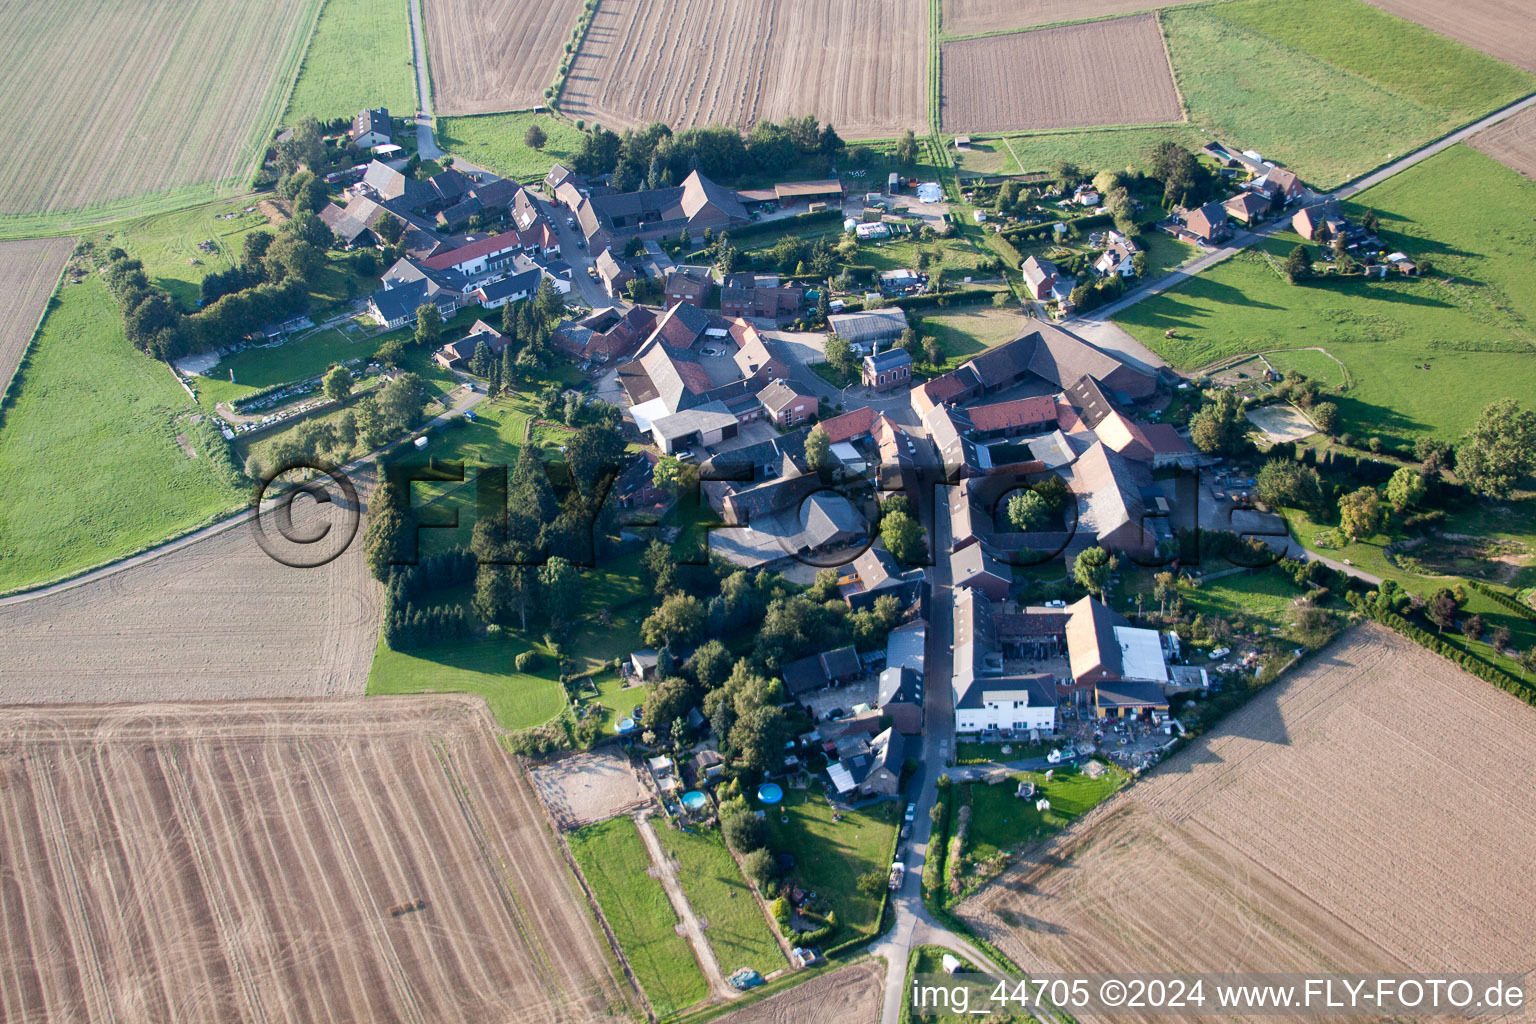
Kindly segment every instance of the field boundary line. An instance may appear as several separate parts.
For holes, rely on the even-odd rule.
[[[4,427],[6,415],[14,399],[11,387],[20,376],[34,349],[44,322],[51,311],[57,297],[73,256],[73,249],[71,255],[65,259],[56,278],[42,311],[33,327],[30,335],[17,360],[16,364],[5,381],[0,383],[0,430]],[[80,239],[70,236],[60,236],[66,237],[77,246]]]
[[[1057,28],[1137,17],[1148,14],[1158,14],[1172,6],[1182,9],[1194,9],[1220,6],[1237,0],[1198,0],[1188,3],[1180,3],[1176,1],[1170,5],[1082,18],[1071,18],[1012,28],[1005,28],[943,36],[943,41],[948,42],[1019,34],[1046,29]]]
[[[1177,72],[1169,46],[1167,30],[1163,18],[1163,11],[1159,9],[1153,12],[1153,21],[1156,26],[1164,57],[1167,64],[1169,79],[1173,86],[1182,114],[1182,123],[1192,123],[1191,113],[1178,78]]]

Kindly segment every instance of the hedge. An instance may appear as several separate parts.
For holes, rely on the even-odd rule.
[[[888,304],[909,311],[913,310],[943,308],[990,301],[994,292],[987,289],[970,288],[942,293],[931,293],[895,299]]]
[[[840,225],[843,219],[842,210],[829,209],[824,211],[800,214],[793,217],[751,223],[742,227],[727,229],[721,233],[727,235],[734,243],[746,238],[755,238],[763,235],[776,234],[786,234],[798,229],[818,224],[835,222]]]
[[[1492,599],[1497,603],[1531,621],[1536,621],[1536,612],[1519,601],[1476,580],[1469,580],[1468,584],[1476,591]]]

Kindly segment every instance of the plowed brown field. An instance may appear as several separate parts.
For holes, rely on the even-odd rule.
[[[845,138],[892,136],[907,128],[920,130],[926,121],[927,5],[921,0],[618,0],[603,1],[585,37],[562,94],[561,107],[566,114],[616,128],[661,121],[676,127],[719,123],[746,127],[757,121],[811,113],[833,124]]]
[[[241,698],[362,695],[378,640],[378,605],[382,589],[369,575],[362,553],[363,521],[350,547],[327,566],[298,570],[275,562],[257,545],[251,524],[235,525],[113,572],[98,574],[51,593],[0,600],[0,704],[169,700],[224,700]],[[298,533],[313,533],[334,510],[302,501],[295,503],[294,526]],[[358,487],[367,487],[369,476],[358,474]]]
[[[946,131],[1062,128],[1168,122],[1183,119],[1182,107],[1157,20],[1151,14],[1069,26],[941,43],[942,123]]]
[[[0,397],[4,394],[30,342],[74,245],[74,239],[60,238],[0,242],[0,293],[7,297],[0,307]]]
[[[1366,0],[1373,5],[1527,70],[1536,71],[1536,14],[1527,0],[1464,0],[1454,3],[1443,0]]]
[[[719,1024],[870,1024],[880,1019],[883,993],[883,970],[881,962],[872,959],[829,973],[741,1010],[718,1017]]]
[[[464,115],[537,107],[544,102],[543,91],[553,81],[564,46],[577,22],[582,0],[541,0],[537,4],[518,0],[422,0],[433,91],[434,113],[445,115]]]
[[[1502,122],[1472,136],[1468,141],[1470,145],[1508,167],[1536,181],[1536,107],[1529,107]]]
[[[1194,0],[943,0],[941,29],[945,35],[965,35],[1031,27],[1134,13],[1189,3]]]
[[[960,907],[962,916],[1026,970],[1219,972],[1491,970],[1525,972],[1536,966],[1530,926],[1536,903],[1536,791],[1519,781],[1536,745],[1536,711],[1382,627],[1360,626],[1142,781],[1030,855]]]
[[[404,1021],[590,1024],[626,1013],[628,998],[525,778],[499,744],[483,702],[451,698],[379,698],[362,701],[30,709],[7,712],[0,731],[0,1021],[231,1022]],[[407,901],[420,909],[393,915]]]

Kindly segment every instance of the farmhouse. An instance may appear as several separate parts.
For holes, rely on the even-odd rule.
[[[1002,653],[993,617],[993,603],[984,592],[962,585],[953,589],[954,669],[952,691],[956,732],[965,733],[989,731],[1025,732],[1032,730],[1055,732],[1058,703],[1055,680],[1046,674],[1005,675]]]
[[[1063,278],[1054,262],[1032,255],[1023,263],[1023,277],[1026,288],[1032,298],[1041,301],[1047,301],[1058,298],[1063,294],[1069,294],[1074,283],[1071,279]]]
[[[528,270],[478,285],[471,294],[484,309],[496,309],[511,303],[522,301],[534,296],[544,273],[536,267]]]
[[[1256,186],[1273,196],[1277,196],[1281,205],[1287,205],[1303,197],[1306,193],[1306,186],[1295,173],[1285,168],[1268,164],[1267,170],[1255,182]]]
[[[1124,363],[1055,326],[1040,320],[1026,322],[1026,332],[1013,341],[980,354],[964,364],[950,375],[960,385],[951,401],[1003,390],[1038,376],[1058,387],[1065,387],[1086,376],[1131,400],[1148,397],[1156,391],[1156,377]]]
[[[431,271],[456,273],[471,281],[490,276],[511,266],[516,256],[522,254],[522,243],[517,233],[510,231],[472,241],[465,245],[436,255],[422,262],[424,268]]]
[[[1184,214],[1184,220],[1187,231],[1196,238],[1208,243],[1220,242],[1231,235],[1226,208],[1221,204],[1213,201]]]
[[[856,680],[863,675],[863,667],[856,651],[852,646],[846,646],[790,662],[783,666],[781,673],[787,692],[796,696],[835,684],[839,685]]]
[[[910,667],[887,665],[878,678],[876,705],[882,713],[891,716],[893,728],[903,735],[912,735],[922,732],[923,712],[923,678],[920,672]]]
[[[757,399],[772,423],[781,428],[796,426],[815,415],[819,404],[817,398],[797,390],[785,381],[776,379],[756,394]]]
[[[695,171],[680,186],[627,193],[594,194],[582,198],[576,208],[576,217],[591,249],[597,251],[616,243],[623,244],[632,238],[655,239],[677,235],[685,229],[698,238],[708,229],[718,232],[747,222],[749,218],[737,195]]]
[[[1092,539],[1107,549],[1146,555],[1170,532],[1166,517],[1157,518],[1149,506],[1149,498],[1154,494],[1150,470],[1111,451],[1103,442],[1098,441],[1064,472],[1069,487],[1078,500],[1078,540]]]
[[[456,312],[464,299],[468,284],[461,276],[451,271],[440,271],[428,268],[419,261],[404,257],[396,262],[382,277],[383,287],[370,295],[368,302],[369,313],[382,327],[395,328],[415,319],[418,307],[427,303],[435,304],[445,321]]]
[[[1231,218],[1249,227],[1254,226],[1270,213],[1272,206],[1271,200],[1263,193],[1256,191],[1244,191],[1226,200],[1222,205]]]
[[[1024,435],[1055,427],[1058,413],[1056,400],[1049,396],[1036,396],[970,407],[966,411],[971,425],[970,436],[977,440],[986,440]]]
[[[1345,217],[1338,201],[1330,198],[1297,211],[1292,218],[1293,229],[1303,238],[1309,241],[1317,240],[1325,234],[1329,237],[1349,233],[1351,226]]]
[[[780,183],[774,185],[773,194],[781,206],[787,208],[797,203],[823,202],[841,205],[844,195],[844,188],[839,179]]]
[[[595,260],[595,268],[600,282],[610,298],[618,299],[622,297],[625,286],[637,276],[634,267],[623,259],[615,255],[610,247],[602,250]]]
[[[720,294],[721,315],[732,317],[752,317],[776,319],[793,315],[799,308],[804,298],[804,289],[797,286],[781,285],[779,275],[743,272],[727,275],[722,284]]]
[[[887,391],[910,382],[912,360],[910,354],[904,349],[897,346],[881,353],[878,341],[873,344],[873,352],[864,358],[862,364],[862,383],[866,387],[881,391]]]
[[[1007,599],[1012,582],[1012,571],[1000,562],[981,544],[972,544],[955,553],[951,563],[954,585],[970,587],[984,593],[992,600],[999,603]]]
[[[551,336],[551,345],[578,362],[604,363],[628,357],[652,331],[657,319],[654,313],[641,306],[633,306],[621,314],[613,307],[597,310],[577,321],[563,321]]]
[[[888,728],[867,742],[855,736],[846,736],[837,745],[837,760],[828,766],[828,775],[839,795],[855,792],[861,797],[895,797],[899,792],[901,767],[905,750],[904,737],[892,728]]]
[[[713,401],[654,419],[650,423],[650,433],[665,454],[671,454],[693,445],[710,446],[737,435],[739,423],[736,415],[721,402]]]
[[[1140,250],[1136,243],[1119,232],[1112,230],[1107,232],[1104,241],[1104,251],[1094,265],[1095,272],[1101,277],[1117,274],[1124,278],[1134,278],[1137,273],[1134,266],[1134,257]]]
[[[849,567],[845,567],[838,581],[839,593],[852,610],[859,610],[872,607],[877,598],[890,593],[905,607],[917,601],[924,591],[927,576],[922,568],[903,571],[890,553],[884,549],[871,547],[859,555]]]
[[[354,117],[349,134],[350,145],[355,149],[369,150],[376,146],[392,143],[392,121],[388,110],[384,108],[362,110]]]
[[[687,304],[701,308],[707,305],[715,284],[712,270],[708,267],[683,265],[667,267],[663,286],[665,307],[669,309],[680,304]]]

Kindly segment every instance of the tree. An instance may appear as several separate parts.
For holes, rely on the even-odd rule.
[[[671,546],[656,538],[648,545],[642,556],[641,563],[645,578],[657,594],[669,594],[678,589],[677,583],[678,565]]]
[[[406,525],[406,519],[401,509],[395,488],[386,481],[376,487],[371,498],[367,525],[364,538],[364,556],[373,577],[380,582],[387,582],[394,565],[401,560],[400,548]]]
[[[734,657],[726,646],[719,639],[711,639],[696,649],[687,666],[701,686],[707,689],[713,689],[721,685],[729,676],[735,663]]]
[[[1409,507],[1418,503],[1424,496],[1426,489],[1424,478],[1419,471],[1411,467],[1401,467],[1394,472],[1387,485],[1386,492],[1387,499],[1395,511],[1400,513]]]
[[[1201,409],[1191,421],[1191,439],[1198,448],[1207,453],[1231,453],[1241,446],[1246,434],[1242,412],[1241,401],[1232,390],[1220,390],[1213,393],[1212,401]]]
[[[1524,682],[1527,672],[1536,672],[1536,646],[1528,646],[1520,655],[1519,662],[1521,669],[1521,678]]]
[[[916,163],[918,155],[918,148],[914,132],[909,128],[897,143],[893,151],[893,158],[898,165],[908,167]]]
[[[765,848],[758,848],[749,852],[742,857],[742,869],[744,873],[762,893],[767,893],[775,878],[777,868],[775,860],[771,852]]]
[[[544,146],[547,140],[547,135],[537,123],[532,123],[525,132],[524,139],[525,143],[531,148],[537,150],[541,150]]]
[[[900,562],[908,564],[917,564],[925,560],[926,552],[925,532],[920,523],[906,512],[898,511],[885,513],[881,518],[880,533],[887,550]]]
[[[665,598],[657,608],[642,622],[641,633],[643,642],[651,648],[674,647],[680,648],[690,645],[699,638],[704,626],[704,607],[697,597],[687,594],[672,594]]]
[[[1361,217],[1361,226],[1363,230],[1370,234],[1377,234],[1379,225],[1378,217],[1374,209],[1368,209]]]
[[[1536,470],[1536,412],[1521,409],[1514,399],[1504,399],[1487,406],[1477,424],[1469,431],[1456,451],[1456,473],[1471,491],[1484,497],[1507,498],[1523,478]]]
[[[343,401],[350,396],[354,383],[354,378],[350,371],[344,366],[336,366],[327,373],[323,380],[323,390],[327,397],[334,401],[339,402]]]
[[[1476,641],[1481,638],[1485,630],[1485,623],[1481,615],[1473,614],[1464,620],[1462,624],[1462,632],[1469,640]]]
[[[1382,511],[1380,496],[1374,487],[1363,487],[1341,497],[1339,502],[1340,530],[1349,541],[1354,542],[1374,534],[1380,528]]]
[[[863,895],[873,900],[878,900],[888,888],[888,879],[886,873],[882,870],[877,868],[861,873],[856,880],[856,889]]]
[[[824,477],[832,471],[838,463],[832,454],[829,436],[823,426],[818,423],[807,434],[804,447],[807,464],[810,470]]]
[[[1312,421],[1317,428],[1324,433],[1332,436],[1338,427],[1340,418],[1339,411],[1337,404],[1332,402],[1320,402],[1314,404],[1309,411]]]
[[[700,696],[696,683],[681,677],[673,676],[660,681],[645,698],[643,708],[643,720],[654,727],[662,723],[670,723],[677,719],[685,718],[689,710],[697,705]]]
[[[1261,468],[1257,477],[1257,492],[1261,501],[1272,507],[1296,508],[1314,512],[1321,510],[1323,503],[1321,480],[1316,470],[1287,458],[1275,458],[1267,461]]]
[[[661,456],[653,470],[652,478],[654,486],[663,489],[676,496],[689,489],[697,478],[697,468],[684,463],[674,456]]]
[[[728,814],[721,820],[721,829],[722,835],[729,846],[738,853],[747,853],[764,848],[767,836],[766,822],[745,809]]]
[[[1103,600],[1111,573],[1117,564],[1117,560],[1102,547],[1096,546],[1084,550],[1077,555],[1073,565],[1073,575],[1076,582]]]
[[[1034,490],[1025,490],[1016,494],[1008,501],[1007,512],[1010,523],[1020,532],[1029,532],[1042,523],[1049,513],[1045,500]]]
[[[1426,612],[1431,621],[1437,625],[1438,632],[1442,634],[1446,627],[1454,625],[1459,606],[1455,596],[1449,588],[1441,588],[1432,595],[1426,606]]]
[[[1168,606],[1177,596],[1177,578],[1172,572],[1162,571],[1154,575],[1154,597],[1159,603],[1160,614],[1166,614]]]
[[[858,362],[850,344],[847,340],[835,335],[829,335],[826,340],[825,349],[826,360],[838,372],[845,375],[849,375],[855,372]]]
[[[417,344],[432,349],[437,348],[440,339],[442,319],[438,307],[433,303],[427,302],[417,308],[417,326],[413,337]]]
[[[618,430],[605,423],[593,422],[581,427],[567,444],[565,456],[572,477],[578,484],[584,494],[593,495],[600,493],[608,484],[621,462],[625,443]]]
[[[1299,244],[1291,250],[1282,265],[1282,272],[1290,283],[1299,284],[1311,278],[1313,261],[1311,253],[1307,246],[1303,244]]]
[[[546,325],[553,325],[565,315],[564,301],[548,276],[542,278],[532,301],[534,310]]]
[[[539,569],[539,580],[543,607],[555,626],[560,629],[572,618],[580,605],[581,595],[581,578],[576,569],[564,557],[552,556]]]
[[[1495,651],[1502,652],[1508,648],[1511,637],[1509,627],[1502,625],[1498,625],[1489,633],[1489,642]]]
[[[741,765],[749,771],[764,772],[778,770],[783,764],[785,744],[791,737],[791,726],[787,715],[781,707],[764,705],[755,708],[738,718],[730,733],[730,743],[737,750]]]

